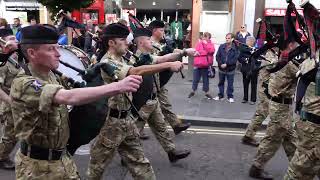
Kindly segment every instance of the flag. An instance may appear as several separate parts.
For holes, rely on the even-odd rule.
[[[131,30],[133,31],[138,28],[142,28],[144,27],[141,23],[134,15],[129,12],[128,11],[129,17],[128,15],[129,19],[129,22]]]
[[[304,16],[308,29],[309,38],[311,49],[311,58],[315,58],[316,57],[316,53],[317,47],[318,46],[320,45],[320,14],[318,10],[311,4],[309,2],[304,5],[303,13],[304,11]]]

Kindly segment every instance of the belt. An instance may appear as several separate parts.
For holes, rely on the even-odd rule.
[[[122,110],[120,111],[116,109],[112,109],[110,108],[109,116],[116,118],[123,119],[127,117],[127,116],[131,110],[131,108],[128,110]]]
[[[302,121],[308,121],[316,124],[320,124],[320,116],[304,111],[301,111],[300,116]]]
[[[270,100],[278,103],[285,104],[292,104],[292,98],[285,98],[281,96],[277,96],[279,97],[271,97]]]
[[[38,146],[35,146],[27,144],[24,140],[20,143],[21,153],[33,159],[44,160],[60,160],[63,155],[66,154],[66,148],[57,150],[55,149],[42,148]]]

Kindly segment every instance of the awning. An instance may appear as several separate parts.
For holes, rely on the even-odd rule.
[[[39,10],[39,8],[41,5],[41,4],[35,1],[5,1],[5,6],[7,11],[16,11],[33,10]]]

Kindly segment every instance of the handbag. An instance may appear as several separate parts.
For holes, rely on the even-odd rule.
[[[216,73],[215,71],[215,67],[214,69],[213,65],[209,65],[208,70],[208,77],[210,78],[214,78]],[[206,58],[208,65],[209,63],[208,56],[207,54]]]

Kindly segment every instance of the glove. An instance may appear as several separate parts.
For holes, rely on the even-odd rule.
[[[150,55],[151,54],[141,54],[139,57],[139,61],[138,61],[132,66],[136,67],[144,65],[148,65],[152,64],[152,60],[153,61]]]
[[[111,64],[107,63],[101,63],[100,68],[101,66],[101,68],[107,75],[111,77],[115,80],[119,79],[118,78],[115,74],[116,69],[117,71],[117,67]]]

